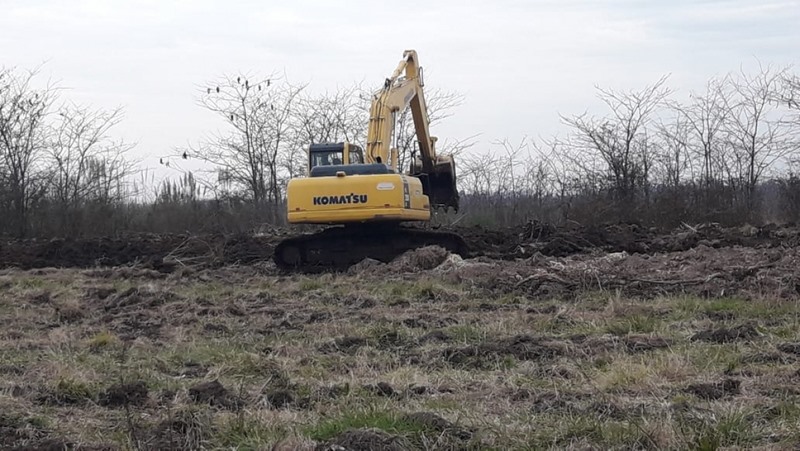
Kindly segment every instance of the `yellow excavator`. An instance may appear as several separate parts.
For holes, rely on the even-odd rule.
[[[401,223],[430,221],[432,208],[458,209],[459,200],[454,159],[448,155],[437,155],[435,148],[436,138],[430,135],[428,114],[423,91],[423,74],[415,50],[407,50],[397,67],[378,92],[373,95],[370,111],[366,149],[351,143],[323,143],[311,144],[308,151],[309,176],[290,180],[287,187],[288,222],[292,224],[317,224],[336,225],[320,232],[292,237],[276,245],[274,259],[279,268],[290,269],[339,268],[348,266],[368,258],[388,262],[405,251],[429,245],[439,245],[454,253],[466,255],[467,245],[458,234],[406,226]],[[410,106],[419,148],[413,156],[408,171],[404,174],[399,167],[399,155],[395,143],[397,117]]]

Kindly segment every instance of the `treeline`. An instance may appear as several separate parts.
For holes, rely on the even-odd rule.
[[[36,72],[0,68],[0,233],[17,236],[46,233],[73,234],[91,229],[93,219],[110,216],[117,207],[130,199],[126,187],[127,179],[134,174],[134,165],[123,157],[132,145],[111,139],[108,132],[121,121],[121,110],[105,111],[74,104],[60,98],[61,91],[54,85],[35,86],[34,80]]]
[[[668,227],[685,222],[720,222],[726,224],[777,222],[794,222],[800,219],[800,180],[796,172],[800,157],[800,80],[788,70],[764,67],[756,74],[741,72],[710,80],[703,91],[690,93],[688,102],[678,102],[665,77],[643,90],[620,92],[598,88],[598,96],[608,112],[599,116],[584,114],[561,117],[570,131],[564,139],[524,140],[520,143],[496,142],[493,151],[463,156],[460,182],[465,191],[471,194],[470,203],[477,205],[488,223],[501,219],[512,223],[535,218],[558,222],[573,220],[582,223],[629,221]]]
[[[741,72],[710,80],[702,92],[692,92],[688,101],[678,102],[666,78],[640,90],[622,92],[597,88],[606,113],[562,116],[569,132],[562,138],[494,141],[488,149],[472,149],[473,138],[439,141],[439,151],[456,154],[462,210],[436,216],[437,223],[508,225],[537,219],[559,224],[571,221],[582,223],[633,221],[656,226],[713,221],[727,224],[797,221],[800,217],[800,179],[795,173],[800,154],[800,79],[787,69],[762,67],[756,74]],[[7,236],[92,236],[139,232],[245,232],[283,225],[285,188],[289,178],[305,175],[307,145],[313,142],[364,141],[371,90],[357,85],[332,93],[316,94],[283,78],[229,75],[205,84],[197,93],[199,106],[219,115],[221,130],[160,160],[176,176],[158,183],[128,157],[133,145],[112,139],[112,130],[123,119],[121,110],[105,111],[69,103],[56,86],[35,84],[36,72],[0,68],[0,234]],[[434,90],[427,93],[433,133],[438,122],[450,116],[463,99],[459,94]],[[417,148],[410,113],[400,114],[396,142],[404,168]],[[180,169],[187,160],[202,162],[203,170],[192,172]]]

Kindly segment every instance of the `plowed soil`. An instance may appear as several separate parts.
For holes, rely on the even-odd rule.
[[[462,235],[468,244],[471,257],[485,256],[494,259],[510,260],[529,257],[535,254],[554,257],[562,257],[577,254],[626,252],[632,254],[650,254],[690,250],[699,246],[718,248],[739,246],[753,248],[782,248],[800,246],[800,229],[792,226],[769,225],[762,227],[723,228],[713,224],[708,224],[668,231],[647,228],[634,224],[621,224],[586,227],[580,226],[556,228],[548,224],[534,222],[519,227],[500,229],[490,229],[475,227],[446,229]],[[117,266],[137,263],[153,269],[168,271],[175,265],[198,264],[217,267],[228,264],[247,264],[270,259],[276,244],[294,232],[286,229],[267,236],[235,235],[230,236],[218,235],[193,236],[185,235],[133,235],[117,238],[30,240],[0,240],[0,267],[16,267],[20,268]]]

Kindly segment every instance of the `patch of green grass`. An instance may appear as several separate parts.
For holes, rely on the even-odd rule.
[[[176,368],[182,368],[188,361],[203,365],[223,368],[226,375],[238,377],[251,378],[271,377],[279,372],[277,364],[267,357],[252,351],[264,348],[264,343],[259,339],[252,340],[213,339],[200,341],[184,343],[168,349],[160,356],[169,367]]]
[[[302,432],[312,440],[323,441],[328,440],[350,429],[367,428],[376,428],[392,434],[400,435],[420,433],[424,430],[418,425],[404,420],[397,411],[385,410],[375,406],[371,406],[360,410],[352,410],[337,417],[325,419],[314,425],[308,427]]]
[[[619,293],[600,290],[588,290],[580,293],[574,304],[580,305],[581,309],[586,310],[595,311],[604,309],[611,302],[615,302],[619,303],[621,298]]]
[[[372,405],[367,407],[347,412],[337,417],[325,419],[314,425],[308,427],[303,430],[304,435],[316,441],[324,441],[329,440],[349,430],[365,428],[372,428],[381,430],[389,434],[400,437],[404,441],[411,445],[413,449],[471,449],[467,443],[456,437],[435,429],[430,425],[408,417],[402,412]],[[479,449],[487,449],[483,447]]]
[[[795,402],[784,400],[774,405],[767,408],[760,409],[759,416],[768,421],[773,420],[778,420],[790,424],[797,425],[795,429],[800,433],[800,406]]]
[[[301,292],[307,292],[315,290],[323,289],[325,286],[322,281],[318,278],[304,278],[297,283],[297,290]]]
[[[47,417],[36,415],[26,416],[21,414],[4,412],[0,414],[0,428],[18,428],[31,427],[35,429],[46,429],[51,425],[51,420]]]
[[[652,333],[657,330],[661,323],[659,319],[652,316],[642,315],[633,315],[626,317],[613,319],[605,324],[604,331],[613,335],[622,336],[632,333]]]
[[[425,302],[432,301],[449,301],[458,299],[458,295],[454,293],[435,279],[422,279],[412,284],[411,284],[407,293],[412,299]]]
[[[406,282],[402,281],[388,281],[387,283],[380,285],[375,291],[377,292],[374,294],[385,294],[388,299],[395,298],[404,296],[409,290],[410,284]]]
[[[396,280],[392,280],[378,286],[372,290],[372,294],[388,301],[392,301],[403,299],[426,302],[437,301],[456,301],[461,298],[463,294],[458,287],[450,286],[438,280],[430,278],[422,278],[415,281]]]
[[[517,367],[519,362],[514,356],[504,356],[498,363],[498,369],[505,371],[513,369]]]
[[[784,316],[798,315],[799,310],[797,304],[783,300],[762,299],[758,300],[748,300],[734,297],[730,298],[705,299],[694,297],[683,297],[667,301],[674,305],[678,311],[687,316],[695,316],[699,314],[716,314],[725,313],[730,314],[732,318],[743,320],[750,319],[771,319]]]
[[[94,351],[98,351],[102,349],[108,348],[120,342],[116,335],[106,330],[98,333],[94,335],[87,340],[87,345],[90,349]]]
[[[62,378],[51,388],[50,393],[54,401],[58,403],[73,404],[96,399],[97,392],[95,388],[91,386],[87,383],[73,378]]]
[[[254,450],[268,449],[272,445],[286,438],[290,433],[287,427],[275,423],[271,421],[265,421],[246,414],[239,414],[224,420],[215,431],[211,438],[212,447],[221,449]]]
[[[199,299],[211,301],[216,301],[222,299],[232,298],[238,291],[244,293],[245,289],[230,285],[215,281],[210,281],[205,283],[189,284],[182,287],[177,287],[175,291],[178,295],[191,299]],[[253,288],[248,286],[248,289]]]
[[[709,312],[738,312],[742,311],[748,307],[748,305],[753,305],[753,301],[749,303],[741,299],[731,298],[719,298],[721,299],[716,299],[705,301],[705,305],[703,306],[703,310]]]
[[[528,304],[528,300],[524,297],[514,293],[493,293],[487,296],[480,296],[476,297],[481,303],[485,302],[496,305],[515,305]],[[537,302],[536,304],[539,308],[547,305],[545,302]]]
[[[548,441],[551,447],[553,442],[557,443],[559,447],[587,443],[607,449],[641,449],[652,445],[646,433],[639,425],[632,422],[626,422],[605,420],[595,416],[580,414],[560,417],[554,425],[553,437]],[[530,444],[534,449],[538,449],[546,443],[539,442]],[[540,440],[547,437],[539,437]]]
[[[795,321],[792,318],[792,321],[776,327],[771,327],[767,328],[770,334],[776,337],[784,340],[788,340],[795,341],[800,339],[800,322]]]
[[[704,344],[699,341],[672,349],[676,352],[682,353],[688,357],[693,367],[703,372],[720,372],[729,371],[737,368],[741,363],[742,350],[740,348],[742,345],[736,343],[718,344]]]
[[[637,363],[629,359],[621,358],[609,364],[603,366],[599,370],[599,376],[602,381],[602,387],[611,392],[619,390],[626,390],[641,384],[650,377],[650,366],[645,363]]]
[[[398,326],[390,323],[382,323],[378,322],[363,329],[363,335],[371,346],[381,349],[402,348],[414,345],[415,339],[407,328]]]
[[[682,418],[683,431],[688,442],[693,449],[702,450],[714,450],[724,447],[745,447],[759,442],[761,438],[760,426],[754,422],[750,411],[742,410],[722,416],[715,420],[700,421],[695,418],[690,419]]]
[[[464,409],[464,404],[458,399],[454,397],[434,397],[423,400],[424,409],[435,411],[442,411],[459,412]]]
[[[444,330],[455,342],[460,343],[473,344],[485,341],[487,337],[487,331],[475,325],[469,324],[462,324],[448,327]]]
[[[48,286],[58,286],[54,282],[43,277],[21,277],[16,279],[17,287],[24,290],[29,289],[41,289]]]
[[[441,291],[441,287],[439,287],[437,283],[430,279],[423,279],[411,284],[408,288],[407,294],[414,299],[419,300],[436,300],[437,296]]]

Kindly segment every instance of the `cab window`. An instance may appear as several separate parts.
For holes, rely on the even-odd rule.
[[[349,150],[349,164],[363,164],[364,162],[362,149],[359,147],[351,146]]]
[[[343,164],[343,151],[326,151],[322,152],[319,151],[311,153],[311,167],[333,165],[338,165]]]

